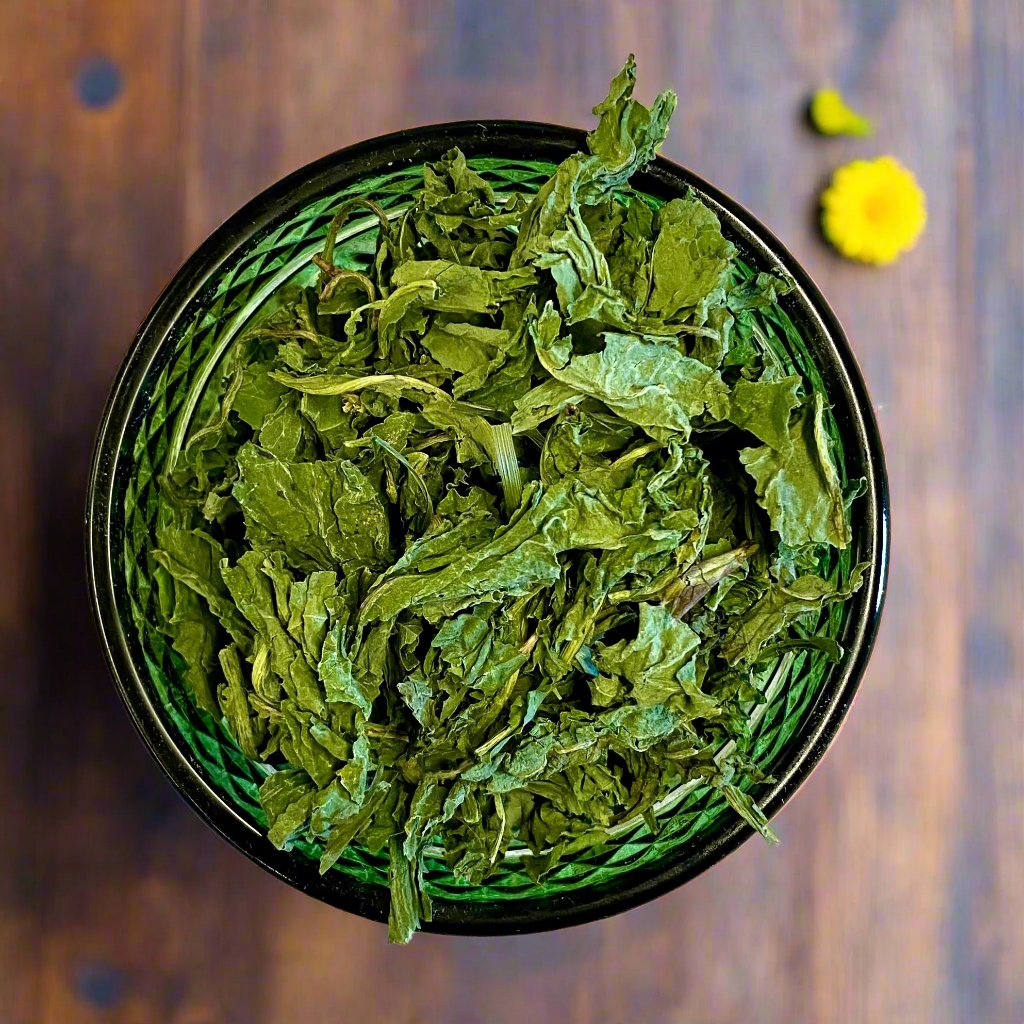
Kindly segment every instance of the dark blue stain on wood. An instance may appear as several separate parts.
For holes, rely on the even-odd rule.
[[[986,615],[974,616],[968,620],[965,635],[965,644],[967,659],[967,685],[1011,686],[1015,671],[1015,656],[1012,638],[1006,630]]]
[[[475,0],[456,0],[452,21],[458,26],[455,71],[461,77],[484,80],[517,76],[532,66],[536,60],[539,44],[538,20],[540,5],[530,0],[525,3],[480,4]]]
[[[853,85],[866,75],[870,75],[878,60],[887,36],[903,12],[903,5],[897,0],[842,0],[842,22],[852,24],[855,31],[854,42],[843,61],[845,72],[839,75],[840,85]]]
[[[79,70],[76,83],[77,95],[82,104],[91,109],[102,109],[111,105],[121,93],[123,86],[123,81],[120,69],[114,62],[104,56],[95,56],[86,61]]]
[[[74,987],[77,994],[84,1002],[98,1009],[111,1009],[121,1001],[127,988],[127,979],[123,970],[113,965],[101,962],[93,962],[80,968],[76,974]]]
[[[178,792],[155,773],[146,771],[135,784],[130,786],[127,791],[126,808],[130,808],[133,822],[140,833],[145,834],[157,833],[169,827],[176,828],[181,826],[183,816],[187,806],[181,798]]]

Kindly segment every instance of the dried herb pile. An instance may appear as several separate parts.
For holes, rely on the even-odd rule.
[[[390,853],[391,938],[405,942],[430,911],[422,880],[424,849],[439,847],[455,875],[478,883],[496,871],[511,843],[528,845],[527,870],[538,879],[578,850],[607,841],[610,828],[641,816],[655,829],[654,802],[689,779],[719,787],[737,812],[770,837],[765,817],[737,783],[757,772],[745,754],[756,667],[804,644],[838,655],[835,643],[812,634],[822,607],[850,596],[818,573],[823,549],[848,545],[847,502],[825,432],[823,398],[768,356],[754,314],[789,289],[786,280],[745,271],[711,210],[692,194],[654,208],[629,190],[630,175],[652,159],[665,137],[676,96],[665,91],[649,110],[633,99],[633,58],[613,81],[586,152],[568,157],[535,196],[498,196],[456,150],[424,168],[423,188],[396,219],[363,199],[342,205],[327,236],[315,285],[283,289],[233,350],[203,396],[190,439],[168,468],[154,566],[163,621],[196,702],[226,723],[244,753],[271,766],[260,794],[273,844],[285,848],[298,837],[321,841],[326,872],[350,843]],[[342,267],[335,259],[334,234],[350,217],[380,216],[376,250]]]

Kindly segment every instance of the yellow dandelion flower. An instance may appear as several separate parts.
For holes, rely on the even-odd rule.
[[[888,264],[913,247],[925,226],[927,218],[925,196],[912,173],[891,156],[883,156],[873,160],[857,160],[838,168],[821,197],[823,233],[839,253],[850,259],[878,265]]]
[[[829,135],[865,136],[872,134],[874,129],[872,122],[849,107],[836,89],[821,89],[814,94],[811,101],[809,111],[812,124],[819,133]]]

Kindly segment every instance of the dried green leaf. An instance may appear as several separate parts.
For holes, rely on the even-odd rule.
[[[730,264],[735,254],[735,247],[723,237],[717,215],[692,193],[685,198],[673,199],[660,210],[657,217],[657,234],[652,253],[653,287],[648,305],[650,310],[667,318],[685,310],[700,306],[725,285]]]
[[[288,462],[251,443],[238,451],[239,478],[232,491],[245,517],[247,532],[253,541],[281,550],[296,568],[324,568],[379,564],[388,555],[390,542],[387,512],[376,487],[351,461]]]
[[[841,549],[850,543],[850,529],[847,521],[840,482],[824,426],[824,402],[820,393],[815,393],[811,402],[788,427],[788,443],[780,450],[767,446],[743,449],[739,459],[754,479],[759,503],[767,510],[772,526],[784,543],[792,547],[825,543]]]

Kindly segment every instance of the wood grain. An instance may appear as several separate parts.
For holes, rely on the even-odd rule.
[[[1024,7],[1016,0],[795,0],[764,6],[737,0],[564,0],[248,3],[243,0],[8,0],[0,6],[0,582],[2,816],[0,830],[0,1019],[16,1024],[276,1024],[328,1020],[559,1022],[1012,1024],[1024,1021],[1024,374]],[[186,253],[254,192],[315,156],[374,134],[438,120],[514,115],[581,125],[627,51],[637,52],[643,96],[671,82],[682,98],[666,151],[733,194],[778,233],[816,278],[846,325],[873,394],[889,458],[894,522],[891,585],[881,636],[854,712],[833,751],[777,823],[781,849],[751,843],[687,888],[612,921],[547,935],[483,941],[420,935],[408,949],[386,948],[382,928],[325,908],[276,883],[219,841],[176,797],[140,746],[113,692],[91,626],[81,563],[81,515],[90,442],[113,373],[146,309]],[[843,263],[822,246],[814,224],[814,196],[837,163],[888,151],[916,171],[929,197],[930,226],[917,251],[884,273]],[[836,82],[879,124],[870,140],[818,140],[800,120],[808,91]],[[100,109],[82,101],[82,76],[98,57],[120,69],[121,92]]]

